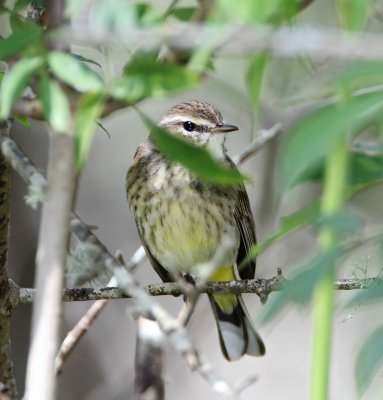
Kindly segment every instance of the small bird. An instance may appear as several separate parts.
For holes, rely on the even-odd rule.
[[[255,273],[255,259],[238,271],[237,267],[246,256],[250,247],[256,243],[255,226],[244,184],[224,185],[212,183],[201,179],[192,172],[176,162],[168,160],[157,148],[150,137],[137,148],[133,162],[128,171],[126,185],[128,201],[134,215],[139,235],[151,264],[164,282],[173,282],[178,273],[185,276],[199,277],[195,267],[210,260],[219,246],[224,235],[230,235],[235,243],[222,266],[210,277],[210,281],[231,281],[236,279],[252,279]],[[162,118],[159,123],[160,127],[199,146],[206,147],[219,162],[232,168],[236,168],[233,162],[227,155],[225,145],[225,133],[238,130],[236,126],[224,123],[223,118],[219,110],[207,103],[198,101],[189,101],[172,107]],[[265,354],[265,345],[255,329],[240,295],[232,294],[214,294],[209,297],[216,321],[222,351],[225,358],[231,361],[239,359],[244,354],[260,356]]]

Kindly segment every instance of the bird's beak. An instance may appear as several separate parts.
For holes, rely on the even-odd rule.
[[[222,124],[218,124],[210,130],[213,133],[223,133],[235,131],[239,129],[237,126],[231,124],[227,124],[221,123]]]

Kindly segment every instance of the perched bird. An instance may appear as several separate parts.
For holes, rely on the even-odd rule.
[[[230,235],[235,245],[229,252],[223,265],[210,277],[210,281],[228,281],[253,278],[255,273],[255,260],[250,262],[238,271],[236,267],[245,257],[250,247],[256,243],[255,226],[247,194],[244,185],[221,185],[202,180],[192,172],[176,162],[170,161],[159,151],[150,138],[138,147],[127,175],[127,196],[130,207],[133,211],[140,238],[152,265],[164,282],[172,282],[177,274],[198,276],[197,265],[209,261],[220,244],[223,235]],[[206,147],[218,161],[232,168],[236,168],[233,162],[228,156],[224,145],[225,133],[238,130],[236,126],[224,123],[221,112],[206,102],[192,101],[182,103],[171,108],[160,120],[159,126],[171,133],[183,137],[196,145]],[[265,345],[253,326],[240,294],[215,294],[209,296],[216,320],[222,352],[228,360],[236,360],[246,353],[251,355],[260,356],[265,353]]]

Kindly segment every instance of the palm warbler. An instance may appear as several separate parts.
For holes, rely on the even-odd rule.
[[[136,223],[141,240],[151,264],[164,282],[172,282],[177,274],[187,274],[198,278],[197,266],[210,260],[222,240],[223,235],[229,235],[234,238],[235,245],[228,254],[224,263],[210,278],[211,281],[230,281],[237,278],[244,279],[253,278],[255,273],[255,261],[250,262],[238,272],[236,268],[245,257],[250,247],[256,243],[255,227],[246,190],[243,185],[219,185],[201,179],[179,164],[168,160],[156,147],[150,138],[139,146],[127,175],[127,195],[129,204],[134,213]],[[224,123],[221,113],[214,107],[204,102],[192,101],[180,104],[170,109],[162,118],[158,125],[173,134],[182,136],[197,145],[207,147],[216,159],[224,164],[236,168],[226,153],[224,133],[237,130],[236,126]],[[217,324],[222,352],[228,360],[236,360],[246,353],[257,356],[265,354],[265,347],[250,319],[241,296],[234,294],[215,294],[209,296]]]

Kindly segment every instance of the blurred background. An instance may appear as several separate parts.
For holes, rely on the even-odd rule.
[[[319,78],[330,77],[335,64],[321,59],[312,69],[299,60],[275,59],[266,81],[260,120],[255,125],[244,77],[247,58],[222,57],[216,59],[214,76],[205,80],[197,89],[176,96],[142,102],[138,107],[154,120],[158,120],[170,107],[182,101],[195,99],[209,102],[219,109],[227,122],[239,125],[240,131],[228,135],[228,149],[231,156],[240,152],[252,140],[258,128],[268,128],[278,122],[286,129],[294,120],[315,106],[299,100],[321,83]],[[272,321],[258,327],[268,349],[264,358],[243,357],[240,361],[229,363],[221,355],[215,325],[206,296],[202,295],[188,328],[198,348],[227,380],[240,386],[249,376],[257,376],[257,381],[243,392],[243,399],[304,399],[308,397],[312,331],[310,305],[300,308],[287,308]],[[115,113],[103,121],[110,138],[99,128],[95,134],[88,161],[80,179],[76,211],[86,223],[97,226],[96,234],[112,253],[121,250],[127,260],[140,245],[133,218],[126,201],[125,176],[136,148],[149,135],[136,110],[126,109]],[[59,382],[59,399],[118,400],[134,398],[135,323],[128,311],[132,300],[111,301],[64,366]],[[280,198],[277,185],[279,151],[284,137],[273,142],[243,165],[243,170],[254,179],[247,187],[257,227],[258,241],[262,241],[274,231],[283,216],[297,210],[317,196],[320,190],[318,185],[304,185]],[[357,399],[353,364],[362,341],[378,324],[382,314],[381,306],[364,307],[356,310],[343,307],[353,294],[337,291],[331,373],[331,399]],[[13,174],[11,242],[9,261],[9,276],[22,287],[33,287],[34,268],[40,213],[29,208],[24,201],[27,190],[20,176]],[[287,277],[316,247],[316,233],[309,228],[289,236],[262,253],[257,262],[257,277],[268,278],[275,276],[279,266]],[[166,346],[166,398],[186,400],[212,398],[211,390],[199,375],[190,372],[182,358],[177,355],[171,346]],[[12,341],[19,392],[23,394],[26,362],[30,333],[31,306],[24,305],[15,310],[12,323]],[[16,123],[11,135],[38,167],[44,172],[47,159],[48,135],[44,123],[32,122],[31,131]],[[364,223],[361,236],[382,231],[382,188],[376,186],[352,200],[352,206]],[[378,253],[374,247],[362,247],[343,260],[337,271],[338,277],[348,277],[367,268],[367,276],[375,276],[382,268]],[[336,26],[336,14],[331,0],[317,0],[299,16],[303,22],[317,25]],[[62,330],[62,339],[89,307],[90,303],[65,303]],[[134,272],[137,279],[142,285],[160,281],[147,262]],[[115,48],[109,55],[116,75],[129,56],[127,52]],[[382,375],[378,374],[363,399],[382,399]],[[246,302],[253,318],[257,321],[263,309],[256,295],[245,295]],[[156,299],[175,316],[182,305],[182,298],[163,297]],[[76,52],[103,63],[105,53],[76,48]],[[370,29],[379,29],[381,22],[375,18]],[[161,1],[157,5],[166,9],[167,2]]]

